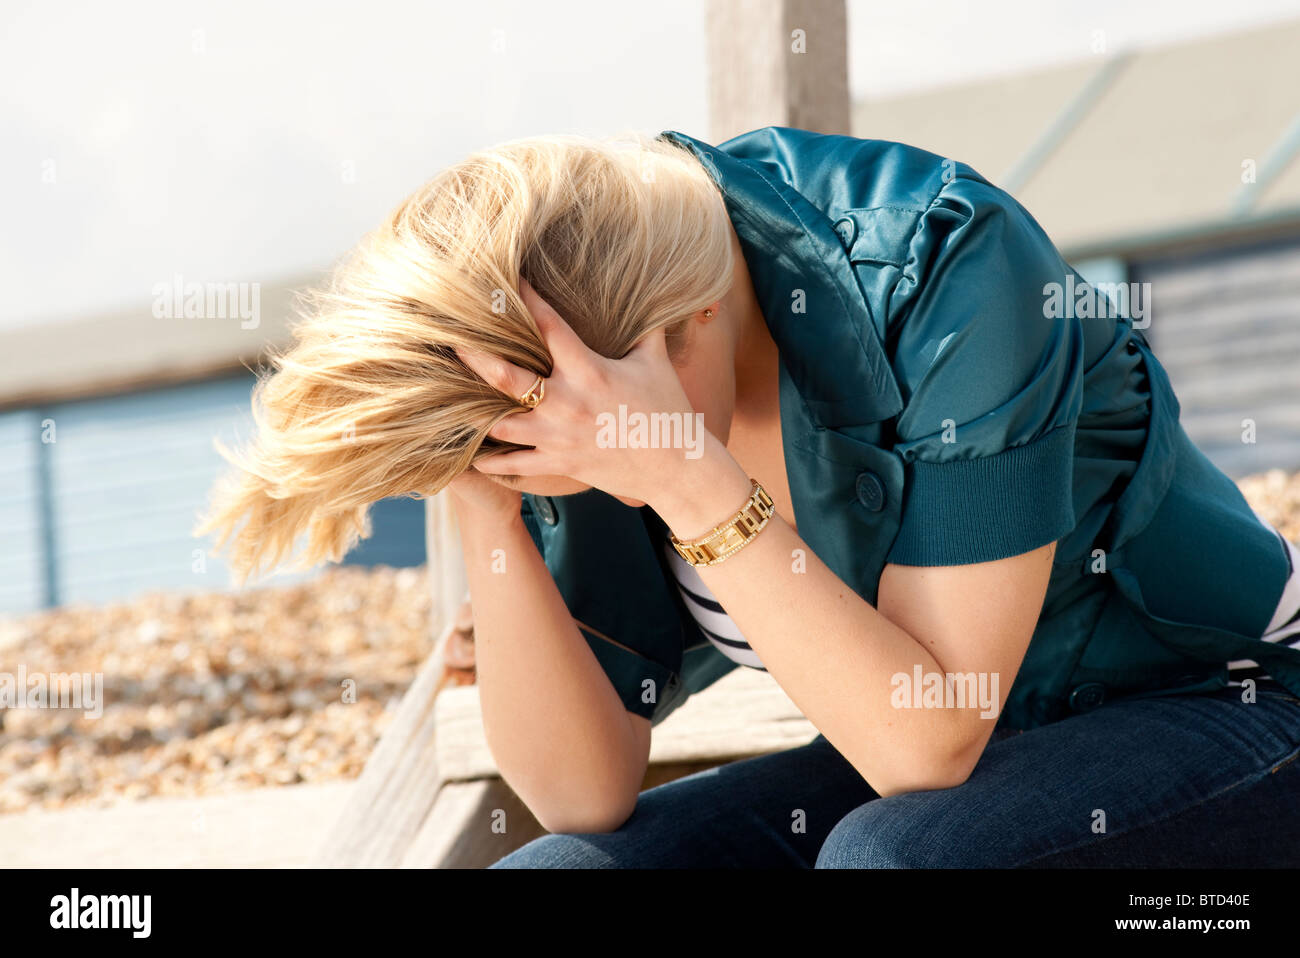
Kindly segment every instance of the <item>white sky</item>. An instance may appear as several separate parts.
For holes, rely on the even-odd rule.
[[[271,283],[329,265],[417,184],[474,148],[543,131],[602,134],[625,128],[676,129],[707,139],[702,0],[658,0],[653,4],[584,0],[358,3],[159,0],[114,3],[43,3],[6,0],[0,14],[0,264],[0,326],[51,320],[121,307],[147,308],[152,286],[178,273],[191,281]],[[998,73],[1017,72],[1090,56],[1094,30],[1104,30],[1108,46],[1160,44],[1300,16],[1300,0],[849,0],[851,80],[855,95],[885,95]]]

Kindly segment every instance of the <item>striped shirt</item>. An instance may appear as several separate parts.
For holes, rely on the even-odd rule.
[[[733,621],[705,584],[695,568],[688,563],[666,541],[665,546],[668,560],[687,609],[709,642],[725,656],[741,665],[766,671],[761,661]],[[1260,520],[1277,534],[1288,556],[1289,574],[1274,614],[1262,637],[1264,641],[1275,642],[1293,647],[1300,647],[1300,547],[1289,541],[1261,516]],[[1244,680],[1271,681],[1270,677],[1252,659],[1228,662],[1229,685],[1240,686]]]
[[[696,569],[680,556],[669,542],[665,542],[669,563],[686,606],[699,627],[711,644],[725,656],[742,665],[766,671],[758,657],[733,621],[705,584]]]
[[[1292,647],[1300,647],[1300,548],[1285,538],[1275,527],[1256,512],[1262,522],[1277,535],[1287,553],[1289,574],[1273,617],[1262,635],[1262,640]],[[1247,659],[1228,662],[1230,685],[1240,686],[1243,680],[1251,679],[1257,682],[1271,679],[1255,661]]]

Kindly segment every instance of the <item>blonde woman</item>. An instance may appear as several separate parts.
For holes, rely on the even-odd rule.
[[[966,165],[899,144],[767,127],[715,147],[677,132],[599,141],[564,136],[520,140],[469,156],[410,197],[341,267],[256,395],[260,433],[208,516],[242,574],[281,562],[305,535],[304,561],[339,558],[365,531],[366,505],[384,496],[450,491],[460,526],[473,606],[485,735],[505,779],[551,833],[503,858],[497,867],[1300,865],[1300,592],[1295,551],[1185,437],[1170,384],[1139,328],[1070,269],[1028,212]],[[809,745],[703,772],[642,792],[652,726],[728,669],[765,668],[821,733]]]

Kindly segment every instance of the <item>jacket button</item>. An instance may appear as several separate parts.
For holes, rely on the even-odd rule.
[[[1075,688],[1069,696],[1069,705],[1075,712],[1085,712],[1096,708],[1105,702],[1105,687],[1099,683],[1084,683]]]
[[[542,520],[548,525],[555,526],[558,521],[558,516],[553,502],[550,497],[540,496],[533,496],[533,502],[535,510]]]
[[[879,477],[873,472],[867,471],[858,475],[856,482],[856,494],[859,501],[864,507],[873,512],[878,512],[884,507],[886,496],[885,488]]]
[[[1127,351],[1132,354],[1135,354],[1139,352],[1139,347],[1137,341],[1134,339],[1130,339],[1126,345]]]
[[[857,230],[856,222],[851,218],[846,216],[841,218],[834,223],[833,228],[839,236],[842,243],[846,250],[851,249],[856,238]]]

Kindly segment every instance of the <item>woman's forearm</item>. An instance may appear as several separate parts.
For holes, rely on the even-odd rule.
[[[881,795],[943,786],[959,775],[975,728],[968,713],[938,709],[900,709],[893,706],[891,677],[901,673],[910,677],[918,664],[926,674],[945,670],[922,644],[853,591],[820,560],[787,522],[775,515],[754,540],[719,565],[700,567],[699,573],[769,671],[805,715]],[[669,527],[684,538],[702,535],[741,505],[749,493],[749,478],[716,439],[710,435],[705,456],[682,466],[680,478],[654,506]]]
[[[472,601],[479,691],[486,737],[504,778],[550,832],[604,831],[617,827],[632,811],[645,774],[649,739],[638,730],[573,620],[521,517],[488,522],[472,513],[458,518]]]

